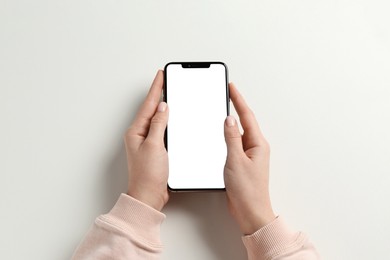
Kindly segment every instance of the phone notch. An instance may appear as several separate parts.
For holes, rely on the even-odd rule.
[[[185,62],[181,64],[182,66],[182,68],[192,69],[193,68],[210,68],[211,63],[209,62]]]

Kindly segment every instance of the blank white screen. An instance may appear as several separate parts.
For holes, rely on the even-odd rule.
[[[224,188],[223,174],[223,170],[226,158],[226,148],[223,131],[223,125],[227,114],[226,71],[224,64],[211,64],[209,68],[184,68],[179,64],[171,64],[166,67],[167,83],[167,102],[169,106],[168,137],[169,173],[168,185],[173,189],[203,189]]]

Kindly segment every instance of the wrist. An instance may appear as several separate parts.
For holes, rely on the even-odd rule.
[[[249,235],[254,233],[258,230],[275,220],[276,216],[273,212],[272,209],[269,210],[260,214],[248,214],[243,218],[240,220],[239,225],[241,232],[245,235]]]
[[[133,190],[129,190],[127,193],[128,195],[137,200],[159,211],[161,211],[168,199],[167,198],[165,201],[164,196],[158,196],[151,194],[153,193],[145,194],[147,193],[138,192]]]

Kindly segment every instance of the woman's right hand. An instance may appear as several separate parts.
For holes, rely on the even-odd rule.
[[[272,209],[269,193],[269,170],[270,148],[268,143],[262,134],[256,120],[255,116],[233,84],[229,83],[230,97],[239,117],[244,133],[240,133],[237,122],[233,116],[228,116],[225,121],[224,131],[227,148],[227,159],[224,171],[224,176],[229,210],[238,224],[242,233],[246,235],[252,234],[275,219],[275,215]]]

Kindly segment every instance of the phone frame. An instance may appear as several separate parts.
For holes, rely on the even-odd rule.
[[[219,64],[224,66],[225,72],[226,106],[227,116],[231,115],[230,114],[230,96],[228,84],[229,84],[228,77],[228,68],[226,64],[222,62],[218,61],[210,61],[202,62],[196,61],[198,62],[171,62],[167,63],[164,67],[164,74],[163,97],[163,101],[169,105],[168,100],[168,94],[167,87],[168,83],[167,78],[167,67],[170,65],[182,65],[183,68],[193,69],[196,68],[209,68],[213,64]],[[168,189],[173,192],[190,192],[213,191],[225,191],[227,188],[180,188],[178,189],[170,187],[167,182]],[[168,125],[165,130],[164,141],[165,147],[168,153]]]

